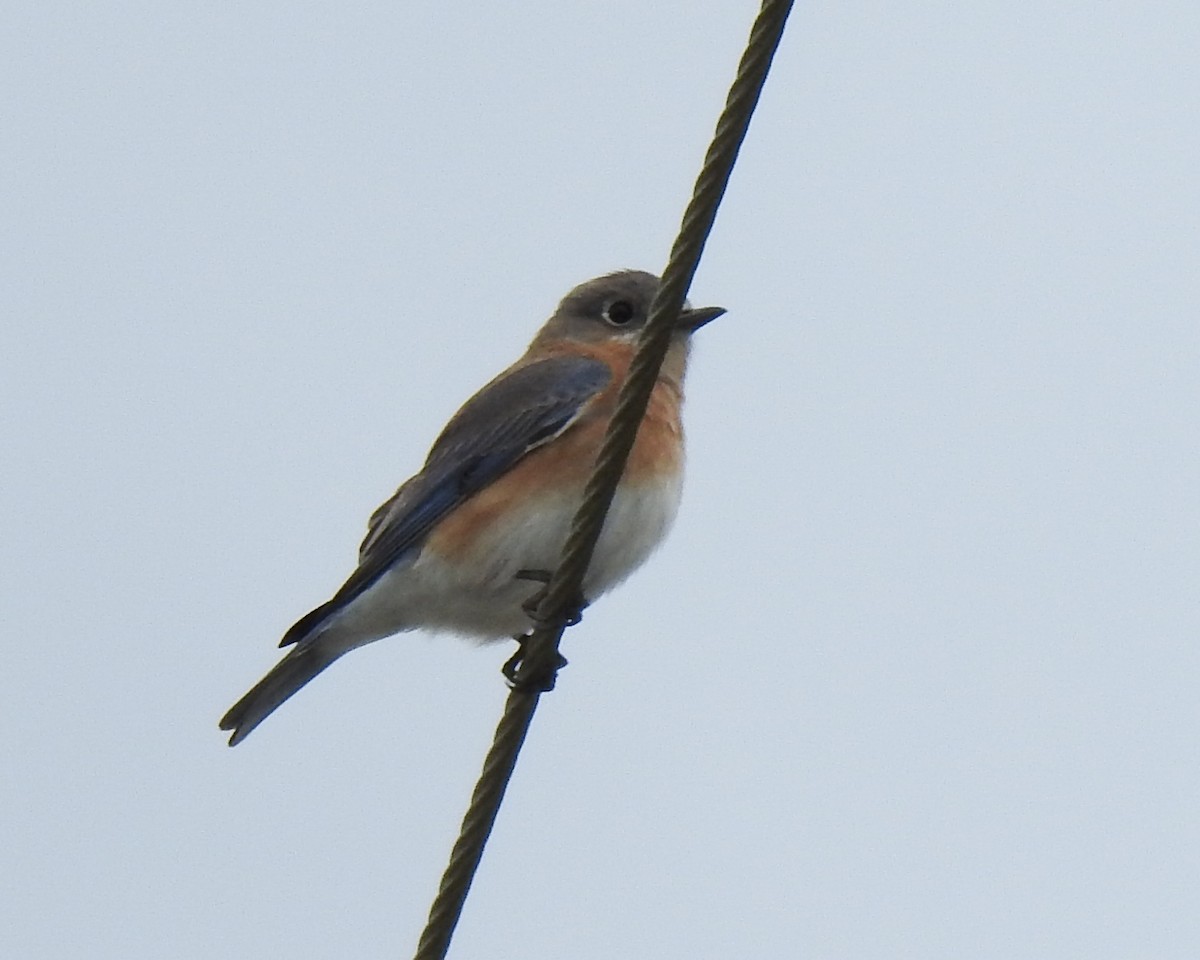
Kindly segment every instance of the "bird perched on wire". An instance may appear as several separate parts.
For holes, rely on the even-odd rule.
[[[293,649],[219,721],[234,746],[313,677],[350,650],[393,634],[420,628],[446,631],[486,641],[522,636],[530,629],[530,580],[546,580],[558,562],[660,280],[642,271],[621,271],[585,282],[567,294],[520,359],[476,393],[448,422],[420,470],[372,515],[356,569],[331,599],[305,615],[286,632],[279,646]],[[648,558],[669,530],[680,500],[684,448],[680,416],[683,382],[692,333],[725,312],[722,308],[691,308],[685,303],[676,323],[668,352],[583,583],[583,602],[590,602],[625,579]]]

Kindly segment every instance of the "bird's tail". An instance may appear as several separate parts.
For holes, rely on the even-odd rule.
[[[333,644],[316,640],[296,646],[224,715],[219,724],[220,729],[232,731],[228,745],[234,746],[240,742],[258,725],[289,698],[337,659],[345,650],[337,650]]]

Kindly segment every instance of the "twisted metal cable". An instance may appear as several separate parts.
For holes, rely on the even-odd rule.
[[[441,960],[446,956],[451,938],[489,836],[538,701],[540,693],[513,690],[510,694],[464,818],[459,836],[454,846],[417,949],[414,960]]]
[[[671,334],[702,253],[785,26],[793,0],[765,0],[753,28],[667,264],[645,328],[559,564],[537,609],[540,625],[527,640],[511,691],[425,927],[413,960],[443,960],[542,691],[551,689],[559,660],[558,646],[568,620],[578,609],[582,583],[669,345]]]
[[[585,574],[671,340],[672,332],[705,245],[764,84],[792,4],[789,0],[766,0],[756,20],[674,244],[639,344],[563,553],[537,614],[544,625],[527,641],[524,665],[517,675],[517,683],[552,668],[566,618],[576,611]]]

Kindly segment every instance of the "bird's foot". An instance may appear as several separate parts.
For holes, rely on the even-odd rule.
[[[554,664],[540,674],[519,680],[518,676],[525,661],[528,641],[532,635],[524,634],[513,637],[518,644],[518,649],[502,668],[502,673],[512,688],[540,692],[548,692],[554,689],[558,671],[569,663],[557,650]]]
[[[522,609],[536,625],[541,626],[547,623],[539,614],[539,608],[548,592],[552,571],[532,569],[523,569],[516,572],[515,579],[541,583],[542,587],[526,600],[522,605]],[[581,594],[576,599],[564,621],[564,626],[569,627],[581,623],[583,610],[589,605]]]

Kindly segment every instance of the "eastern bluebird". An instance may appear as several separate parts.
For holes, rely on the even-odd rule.
[[[660,280],[642,271],[620,271],[586,282],[569,292],[520,359],[476,393],[449,421],[430,451],[423,467],[372,515],[356,569],[334,596],[292,625],[279,644],[293,649],[219,721],[234,746],[306,683],[349,650],[393,634],[418,628],[448,631],[485,642],[524,635],[530,628],[530,580],[544,578],[557,564]],[[585,604],[613,588],[642,564],[666,535],[676,513],[681,494],[683,447],[680,407],[691,333],[725,312],[722,308],[691,308],[686,302],[583,584]]]

